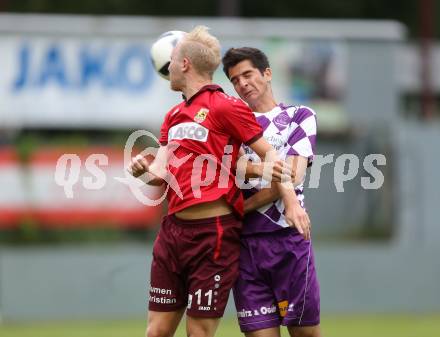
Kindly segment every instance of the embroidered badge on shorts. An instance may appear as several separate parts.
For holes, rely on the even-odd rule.
[[[209,111],[209,109],[203,108],[201,108],[196,114],[194,118],[194,122],[195,121],[198,123],[202,123],[206,118]]]
[[[278,304],[280,315],[281,317],[285,317],[287,313],[288,306],[288,302],[287,300],[283,300],[285,301],[278,302]]]

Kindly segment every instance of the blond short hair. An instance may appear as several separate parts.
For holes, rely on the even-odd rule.
[[[180,52],[180,57],[187,57],[191,62],[198,73],[202,75],[207,74],[212,78],[213,74],[221,62],[221,48],[218,39],[212,35],[208,33],[208,28],[204,26],[196,26],[191,32],[187,33],[181,43]]]

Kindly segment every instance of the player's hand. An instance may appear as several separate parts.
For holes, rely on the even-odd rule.
[[[149,172],[149,164],[147,160],[142,156],[140,155],[136,155],[138,156],[133,157],[130,164],[128,168],[128,171],[136,178],[147,172]]]
[[[165,166],[160,163],[154,162],[149,167],[149,173],[150,173],[157,177],[165,180],[168,174],[168,172]]]
[[[311,235],[310,230],[311,225],[309,216],[305,210],[298,204],[293,205],[288,207],[285,211],[285,217],[287,222],[291,227],[295,227],[298,231],[304,238],[306,240],[310,240]]]
[[[282,182],[289,181],[289,178],[293,182],[295,181],[296,171],[290,164],[284,161],[279,160],[272,163],[264,162],[258,165],[258,175],[263,177],[265,180],[275,182]]]

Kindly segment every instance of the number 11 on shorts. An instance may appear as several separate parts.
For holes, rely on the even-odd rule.
[[[198,289],[194,294],[196,298],[196,304],[200,307],[197,309],[201,310],[210,310],[210,308],[203,307],[203,309],[199,306],[202,306],[202,300],[203,298],[207,298],[207,302],[203,301],[203,306],[205,306],[210,307],[212,304],[213,290],[211,289],[202,295],[202,289]],[[188,294],[188,304],[187,309],[191,308],[193,298],[193,294]]]

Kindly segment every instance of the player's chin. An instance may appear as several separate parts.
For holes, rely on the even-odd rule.
[[[181,88],[180,87],[176,82],[170,79],[170,86],[171,90],[176,91],[180,91]]]
[[[257,94],[252,92],[243,97],[243,100],[247,102],[249,104],[253,105],[257,102],[259,98]]]

